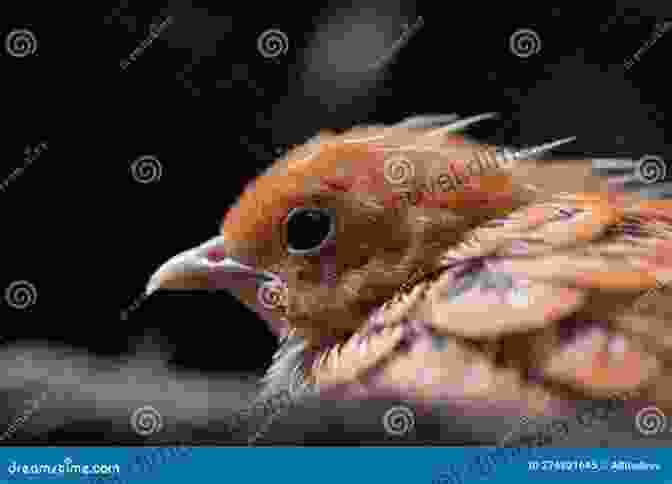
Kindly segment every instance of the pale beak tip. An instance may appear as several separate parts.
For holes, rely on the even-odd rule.
[[[159,285],[150,281],[147,285],[145,289],[145,296],[148,297],[152,295],[158,288]]]
[[[158,290],[159,288],[160,290],[161,284],[160,279],[158,278],[156,274],[154,274],[150,279],[146,286],[145,291],[145,296],[148,297]]]

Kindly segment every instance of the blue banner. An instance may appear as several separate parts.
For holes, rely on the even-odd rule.
[[[360,448],[288,448],[174,447],[92,448],[65,447],[58,448],[0,447],[3,464],[0,482],[38,482],[127,483],[235,483],[348,484],[359,483],[410,484],[464,484],[473,482],[518,483],[543,479],[546,483],[561,482],[629,482],[640,480],[650,483],[672,483],[672,449],[571,449],[483,447],[459,448],[420,447]]]

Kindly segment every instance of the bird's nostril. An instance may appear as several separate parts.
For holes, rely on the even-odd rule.
[[[214,262],[219,262],[223,260],[227,257],[226,252],[223,248],[212,248],[207,252],[206,256],[209,261]]]

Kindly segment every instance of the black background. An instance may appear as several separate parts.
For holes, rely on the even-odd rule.
[[[419,113],[457,113],[463,116],[498,111],[502,120],[486,122],[470,131],[474,137],[504,144],[526,145],[569,136],[579,137],[559,153],[638,158],[648,153],[671,159],[670,147],[665,141],[666,116],[670,104],[668,68],[672,34],[666,32],[627,70],[624,65],[654,34],[656,26],[672,19],[670,7],[612,5],[559,7],[529,4],[458,2],[214,2],[101,2],[91,8],[47,2],[14,2],[2,16],[5,35],[17,27],[31,29],[39,43],[35,53],[21,59],[2,53],[3,128],[0,179],[24,164],[24,149],[46,141],[48,149],[0,193],[0,232],[2,236],[0,287],[25,279],[36,287],[37,302],[24,310],[0,304],[0,336],[7,352],[16,345],[64,345],[102,357],[132,354],[150,340],[168,352],[171,363],[182,369],[262,375],[277,344],[263,324],[227,294],[158,294],[134,307],[151,273],[166,259],[215,235],[226,210],[246,183],[289,146],[301,143],[323,128],[343,129],[362,123],[391,123]],[[387,66],[370,72],[355,61],[361,44],[347,44],[347,28],[335,39],[353,54],[333,58],[333,69],[318,70],[329,63],[329,49],[314,51],[320,62],[309,60],[317,33],[329,22],[363,14],[379,19],[391,47],[404,23],[412,25],[420,15],[425,22]],[[257,36],[270,27],[282,30],[290,41],[286,54],[265,59],[257,49]],[[509,37],[520,28],[534,29],[541,40],[541,50],[526,59],[510,51]],[[156,156],[162,167],[161,179],[145,185],[134,180],[130,167],[142,155]],[[150,26],[170,17],[174,20],[125,70],[119,66],[149,35]],[[52,437],[65,442],[79,439],[75,430]],[[369,63],[387,54],[384,47]]]

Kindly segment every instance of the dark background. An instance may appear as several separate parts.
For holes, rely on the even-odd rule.
[[[574,135],[578,140],[558,151],[562,154],[638,158],[648,153],[671,160],[670,146],[665,141],[665,117],[669,110],[668,72],[672,33],[663,34],[628,70],[623,65],[655,35],[656,26],[672,19],[672,7],[612,5],[563,7],[465,2],[232,2],[144,1],[96,3],[93,8],[30,1],[15,3],[3,15],[3,36],[20,27],[33,31],[38,43],[36,53],[23,58],[2,54],[4,126],[0,170],[2,181],[24,163],[24,149],[45,142],[49,147],[0,193],[2,246],[0,288],[22,279],[35,286],[36,302],[23,310],[0,304],[0,336],[7,377],[3,385],[9,410],[4,420],[11,423],[43,384],[58,389],[61,408],[88,412],[86,426],[73,422],[82,416],[33,418],[14,434],[11,441],[94,442],[134,441],[114,424],[108,424],[104,401],[83,396],[88,381],[104,385],[110,375],[132,375],[139,361],[163,361],[166,381],[176,373],[230,380],[231,408],[239,408],[270,362],[277,343],[262,323],[227,294],[158,294],[136,305],[150,274],[166,259],[215,235],[225,211],[246,184],[289,146],[302,143],[322,128],[345,129],[355,124],[392,123],[415,114],[501,112],[501,120],[485,122],[470,131],[474,137],[502,144],[526,145]],[[283,30],[289,41],[285,54],[265,59],[256,48],[258,35],[270,28]],[[525,59],[512,53],[508,38],[520,28],[534,29],[541,41],[539,52]],[[130,164],[142,155],[154,156],[161,165],[161,178],[147,185],[134,180]],[[404,24],[413,25],[421,15],[425,23],[391,59],[379,68],[368,67],[388,55]],[[120,65],[150,34],[150,25],[173,20],[125,70]],[[78,364],[95,369],[83,376],[72,369]],[[58,365],[80,354],[83,362]],[[128,364],[125,374],[109,362]],[[198,435],[188,432],[179,438],[197,440]],[[118,397],[132,399],[128,387]],[[132,411],[119,402],[120,415]],[[68,373],[68,383],[54,379]],[[186,422],[191,410],[182,408]]]

